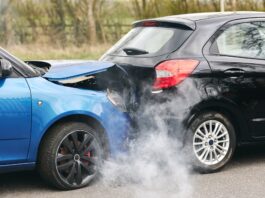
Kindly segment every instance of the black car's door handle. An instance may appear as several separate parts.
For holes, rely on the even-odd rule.
[[[230,68],[232,69],[228,69],[224,71],[224,74],[228,77],[235,78],[243,76],[245,73],[246,72],[242,69],[234,68]]]

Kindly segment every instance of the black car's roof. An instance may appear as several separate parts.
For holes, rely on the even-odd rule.
[[[265,12],[258,12],[243,11],[239,12],[211,12],[201,13],[185,14],[168,16],[157,18],[143,20],[135,22],[134,25],[136,25],[144,21],[153,21],[168,22],[177,24],[184,25],[194,30],[196,26],[196,22],[198,21],[202,21],[206,20],[210,23],[214,22],[213,23],[217,20],[221,20],[226,21],[244,18],[263,17],[265,17]]]
[[[258,17],[265,16],[265,12],[255,12],[245,11],[242,11],[238,12],[212,12],[198,13],[188,14],[174,15],[172,16],[160,17],[166,20],[167,18],[171,20],[176,19],[174,20],[178,20],[180,18],[186,19],[194,21],[209,19],[222,18],[227,18],[227,16],[229,16],[233,18],[241,18],[254,17]]]

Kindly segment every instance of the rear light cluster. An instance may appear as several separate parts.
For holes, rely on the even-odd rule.
[[[142,26],[147,27],[154,27],[159,25],[159,23],[155,21],[146,21],[142,23]]]
[[[156,79],[152,89],[156,90],[168,88],[178,85],[180,83],[192,73],[199,63],[199,61],[195,60],[168,60],[161,63],[155,67],[156,73]]]

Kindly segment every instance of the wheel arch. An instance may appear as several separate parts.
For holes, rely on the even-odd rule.
[[[205,112],[213,111],[218,112],[222,114],[227,117],[234,127],[236,134],[237,142],[239,145],[241,141],[246,138],[246,134],[248,134],[249,128],[246,116],[245,116],[244,112],[242,112],[238,106],[230,101],[226,100],[210,100],[208,101],[204,101],[196,105],[190,112],[190,113],[184,123],[186,127],[189,127],[193,120],[202,113]]]
[[[47,129],[43,133],[38,146],[38,154],[39,156],[39,151],[44,140],[46,136],[47,135],[48,135],[52,128],[60,124],[67,122],[75,122],[73,121],[83,122],[87,124],[94,129],[99,132],[99,137],[101,141],[104,151],[104,157],[108,157],[106,156],[108,155],[110,150],[109,145],[109,143],[106,131],[101,122],[92,116],[88,115],[80,114],[70,114],[72,115],[68,115],[59,118],[50,124]]]

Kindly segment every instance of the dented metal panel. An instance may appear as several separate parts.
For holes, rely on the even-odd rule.
[[[114,66],[115,64],[109,62],[95,61],[46,61],[45,62],[50,64],[51,68],[49,70],[43,77],[46,78],[51,81],[60,81],[75,78],[91,75],[101,72],[103,72],[110,68]]]

